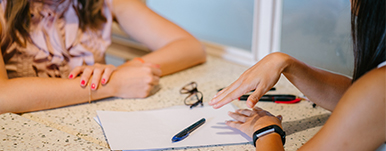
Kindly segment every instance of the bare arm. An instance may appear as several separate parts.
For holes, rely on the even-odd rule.
[[[100,99],[113,96],[127,98],[144,98],[151,94],[153,87],[158,84],[161,73],[161,70],[155,67],[150,63],[134,63],[129,66],[122,66],[115,70],[113,74],[106,80],[104,85],[98,84],[98,91],[90,91],[90,86],[82,87],[80,85],[80,79],[79,77],[71,79],[49,78],[29,77],[9,79],[8,78],[3,59],[2,54],[0,54],[0,114],[10,112],[19,113],[53,108],[77,104]],[[2,31],[2,26],[0,22],[0,36]],[[94,79],[90,83],[97,83]],[[94,70],[93,74],[97,73]]]
[[[205,51],[201,43],[186,31],[155,13],[139,0],[113,0],[112,7],[112,11],[124,31],[140,42],[148,46],[153,52],[141,57],[147,62],[158,64],[160,65],[163,75],[165,75],[179,71],[206,61]]]
[[[332,111],[335,107],[338,102],[347,89],[351,86],[351,79],[345,76],[325,71],[308,65],[296,59],[291,57],[287,62],[287,66],[283,71],[283,73],[288,80],[293,84],[306,96],[313,102],[326,109]]]
[[[335,106],[343,94],[351,84],[351,79],[344,76],[332,73],[309,66],[284,53],[272,53],[264,58],[241,75],[236,81],[226,88],[218,93],[209,103],[211,105],[215,108],[218,108],[236,99],[242,95],[256,88],[256,91],[250,95],[247,101],[248,107],[253,108],[261,96],[265,94],[268,90],[276,84],[282,73],[302,92],[312,101],[329,110],[333,110]]]
[[[348,150],[353,151],[374,150],[386,141],[386,108],[385,104],[386,96],[386,67],[375,69],[366,74],[354,83],[344,94],[340,100],[331,116],[321,130],[310,140],[298,150],[324,151],[329,150],[333,151]],[[261,108],[256,107],[252,110],[240,109],[235,112],[230,112],[229,114],[235,121],[228,121],[226,124],[242,131],[250,136],[256,131],[268,125],[274,124],[280,126],[281,126],[281,116],[276,117]],[[260,138],[256,142],[256,150],[284,150],[279,135],[275,133],[271,133]]]
[[[80,80],[74,80],[54,78],[22,78],[8,79],[8,78],[3,59],[2,54],[0,54],[0,114],[8,112],[13,112],[18,113],[52,108],[74,104],[86,102],[89,100],[89,93],[88,89],[80,87],[78,81]],[[109,96],[107,89],[104,89],[95,94],[93,97],[94,100]],[[0,23],[0,34],[2,29]]]
[[[78,80],[73,80],[54,78],[20,78],[8,80],[3,78],[0,82],[1,82],[0,95],[0,113],[13,112],[17,113],[47,109],[70,105],[87,102],[89,99],[89,87],[85,88],[81,88],[79,85]],[[94,100],[103,98],[107,97],[112,93],[107,93],[107,91],[102,88],[97,92],[93,92],[92,99]]]
[[[342,97],[329,119],[320,131],[308,142],[299,150],[349,150],[351,151],[374,150],[386,141],[386,132],[385,128],[386,118],[385,104],[386,96],[386,67],[375,69],[364,75],[353,84]]]
[[[0,91],[0,113],[13,112],[24,112],[45,109],[52,108],[69,105],[80,103],[87,102],[89,98],[89,90],[86,88],[81,88],[79,85],[79,80],[74,80],[54,78],[34,78],[30,77],[22,78],[8,79],[3,60],[1,53],[0,55],[0,84],[1,82]],[[98,99],[110,96],[113,93],[108,92],[106,88],[101,88],[98,92],[93,95],[93,100]]]
[[[0,113],[12,112],[16,113],[40,110],[53,108],[88,102],[91,97],[91,100],[96,100],[108,97],[114,96],[126,98],[140,98],[147,97],[151,92],[154,86],[158,84],[161,71],[158,69],[153,67],[149,64],[137,65],[135,66],[121,67],[114,72],[111,77],[109,82],[105,85],[99,85],[97,91],[90,90],[90,86],[83,88],[79,86],[79,77],[75,79],[45,78],[31,77],[8,79],[1,53],[0,56]]]

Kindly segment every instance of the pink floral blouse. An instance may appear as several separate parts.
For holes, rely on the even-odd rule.
[[[54,8],[35,1],[30,7],[31,15],[30,35],[32,42],[27,42],[26,47],[22,47],[15,43],[13,43],[6,49],[5,54],[14,54],[7,58],[3,53],[3,58],[5,61],[5,66],[9,78],[24,77],[55,77],[66,78],[71,70],[76,66],[87,65],[92,65],[95,63],[104,63],[105,51],[111,43],[111,38],[112,14],[109,7],[111,2],[107,0],[104,5],[103,12],[108,21],[103,26],[102,30],[95,32],[90,30],[83,32],[79,27],[79,20],[75,10],[76,0],[67,0]],[[4,16],[6,5],[6,0],[0,0],[0,19],[4,31],[6,23]]]

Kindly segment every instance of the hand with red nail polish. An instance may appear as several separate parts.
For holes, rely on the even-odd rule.
[[[71,79],[77,76],[81,75],[80,79],[80,83],[81,87],[83,87],[87,86],[87,83],[92,83],[91,88],[92,90],[96,90],[98,88],[99,84],[104,85],[106,85],[108,82],[112,73],[116,70],[116,67],[112,65],[108,65],[100,64],[97,63],[91,66],[79,66],[75,68],[70,72],[69,77]]]

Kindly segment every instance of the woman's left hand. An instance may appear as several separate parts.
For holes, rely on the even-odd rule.
[[[267,126],[272,125],[277,125],[281,127],[282,116],[281,115],[275,116],[273,115],[269,112],[258,107],[256,107],[252,109],[254,110],[246,109],[239,109],[234,112],[229,112],[228,114],[235,120],[233,121],[228,121],[225,123],[229,126],[240,130],[251,137],[252,139],[252,136],[255,131]]]
[[[111,75],[114,70],[116,70],[116,67],[113,65],[108,65],[96,63],[97,64],[95,64],[91,66],[80,66],[76,67],[70,72],[69,77],[71,79],[76,77],[81,74],[80,83],[81,87],[86,87],[88,82],[89,83],[91,84],[90,88],[93,90],[96,90],[99,84],[105,85],[108,82]]]

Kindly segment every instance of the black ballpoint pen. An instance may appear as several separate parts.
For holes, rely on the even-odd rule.
[[[204,124],[206,120],[204,119],[206,118],[203,118],[201,119],[190,126],[186,128],[177,134],[172,138],[172,142],[176,142],[181,140],[185,138],[192,132],[199,127]]]
[[[268,91],[275,91],[276,89],[277,88],[273,87]],[[221,88],[217,90],[220,91],[225,88]],[[252,90],[249,92],[254,92],[256,90]]]
[[[296,99],[296,96],[295,95],[283,94],[265,94],[267,95],[263,95],[259,100],[260,101],[290,101]],[[250,96],[247,94],[242,96],[238,99],[241,100],[248,100],[246,99]]]
[[[294,95],[288,94],[265,94],[267,95],[263,95],[259,100],[260,101],[265,101],[279,103],[289,104],[296,103],[302,100],[298,98]],[[247,95],[242,95],[239,99],[239,100],[244,101],[248,100],[249,94],[245,94]]]

